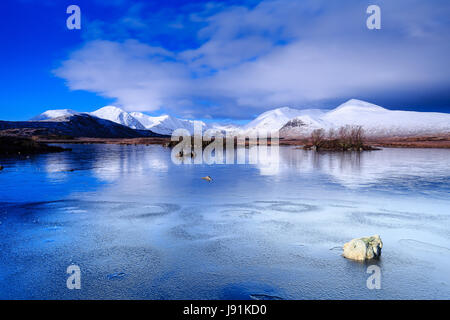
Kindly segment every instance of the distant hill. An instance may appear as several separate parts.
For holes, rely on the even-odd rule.
[[[61,135],[75,137],[110,138],[128,138],[151,137],[161,137],[162,135],[153,132],[149,130],[136,130],[123,125],[118,124],[111,121],[102,119],[83,113],[79,113],[57,117],[52,119],[37,121],[0,121],[0,130],[7,130],[10,132],[15,132],[16,135]]]

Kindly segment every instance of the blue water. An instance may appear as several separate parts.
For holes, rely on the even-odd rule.
[[[279,157],[270,156],[257,164],[225,165],[178,165],[172,162],[169,149],[159,146],[67,145],[73,152],[34,156],[29,159],[0,159],[5,168],[0,174],[0,299],[253,299],[450,299],[450,150],[426,149],[385,149],[380,151],[357,153],[318,153],[280,146]],[[345,260],[339,247],[350,239],[379,233],[384,245],[381,259],[364,263]],[[66,288],[67,266],[77,264],[81,270],[81,290],[70,290]],[[366,285],[368,266],[373,264],[381,267],[381,290],[369,290]],[[211,183],[200,178],[207,174],[214,179]]]

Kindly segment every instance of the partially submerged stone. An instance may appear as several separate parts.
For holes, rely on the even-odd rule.
[[[373,236],[354,239],[344,244],[343,249],[343,256],[349,259],[361,261],[368,260],[380,257],[383,244],[379,235],[375,235]]]

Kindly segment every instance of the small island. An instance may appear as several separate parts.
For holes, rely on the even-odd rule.
[[[303,148],[304,150],[327,151],[362,151],[381,150],[365,143],[364,129],[360,126],[353,126],[347,125],[339,128],[338,130],[331,128],[327,132],[323,129],[316,129],[312,131],[309,141]]]

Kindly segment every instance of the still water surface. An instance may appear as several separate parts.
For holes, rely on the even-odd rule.
[[[450,299],[450,150],[426,149],[390,149],[360,153],[318,153],[280,146],[279,158],[269,157],[258,164],[230,165],[176,165],[171,161],[170,150],[159,146],[67,145],[73,152],[35,156],[29,159],[4,159],[0,162],[5,168],[0,174],[0,299],[240,299],[263,298],[306,299]],[[339,247],[351,238],[380,234],[384,243],[382,259],[361,264],[343,258]],[[66,268],[73,263],[81,267],[82,290],[68,290]],[[381,268],[381,290],[369,290],[366,285],[368,266],[373,264]],[[211,183],[200,178],[207,174],[214,179]]]

